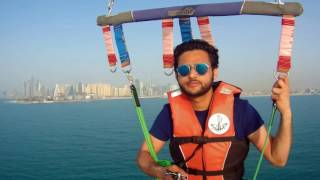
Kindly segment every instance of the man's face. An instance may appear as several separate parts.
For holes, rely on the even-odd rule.
[[[214,77],[217,73],[217,69],[212,69],[211,67],[211,63],[207,52],[203,50],[190,50],[192,51],[187,51],[180,55],[179,59],[178,60],[178,67],[185,64],[190,65],[191,65],[191,70],[189,74],[185,76],[181,76],[178,72],[176,75],[177,80],[179,84],[181,91],[188,95],[188,96],[197,97],[206,94],[210,89],[211,91],[211,86],[214,79]],[[200,63],[204,63],[208,65],[208,70],[205,74],[201,75],[197,73],[195,69],[195,65]]]

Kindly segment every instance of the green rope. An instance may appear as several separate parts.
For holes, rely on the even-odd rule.
[[[158,164],[163,167],[166,167],[171,165],[171,162],[167,160],[159,160],[152,144],[150,134],[148,130],[147,124],[146,124],[144,115],[141,107],[140,104],[139,98],[135,87],[132,83],[130,86],[130,87],[132,95],[135,105],[137,114],[140,124],[148,149],[153,160]]]
[[[147,126],[145,120],[142,110],[142,108],[136,106],[136,109],[138,117],[141,127],[146,143],[151,156],[153,160],[158,161],[158,158],[154,150],[154,148],[151,141],[150,134],[149,134]]]
[[[273,107],[271,117],[270,117],[268,125],[268,129],[266,137],[264,141],[263,147],[261,153],[256,169],[253,179],[254,180],[256,180],[258,174],[260,170],[261,165],[267,142],[268,139],[271,132],[272,127],[274,119],[275,113],[277,109],[276,105],[274,102]]]

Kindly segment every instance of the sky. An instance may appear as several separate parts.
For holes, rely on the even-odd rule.
[[[106,50],[103,39],[101,28],[96,25],[96,17],[107,13],[107,0],[56,0],[52,1],[46,0],[1,0],[0,17],[0,92],[14,90],[23,91],[23,83],[32,77],[39,80],[47,87],[52,87],[56,84],[71,84],[79,82],[86,83],[107,83],[119,86],[128,82],[122,72],[110,73],[106,57]],[[219,76],[218,80],[223,80],[241,87],[245,90],[263,90],[270,89],[274,81],[274,73],[277,61],[280,33],[280,17],[241,15],[242,16],[211,17],[211,27],[220,57]],[[320,88],[320,74],[318,61],[320,56],[320,38],[318,34],[320,30],[320,1],[296,0],[304,6],[304,13],[296,19],[295,39],[292,57],[292,68],[290,74],[291,85],[293,89]],[[175,82],[174,77],[168,77],[164,75],[162,67],[162,38],[161,21],[147,21],[149,22],[128,23],[123,26],[132,67],[132,75],[143,81],[161,85]],[[128,11],[175,6],[220,2],[234,2],[227,0],[214,1],[204,0],[141,0],[137,1],[127,0],[115,0],[112,14]],[[175,21],[174,33],[176,45],[180,43],[181,39],[177,21]],[[193,17],[193,34],[196,39],[200,36]]]

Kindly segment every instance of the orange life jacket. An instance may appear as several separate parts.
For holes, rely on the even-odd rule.
[[[170,153],[175,163],[185,170],[188,174],[188,180],[194,180],[203,179],[214,180],[241,179],[244,172],[244,160],[247,156],[249,145],[248,140],[239,140],[235,137],[234,116],[233,118],[234,108],[234,97],[240,95],[241,91],[239,88],[224,82],[219,82],[213,93],[209,108],[204,130],[201,126],[193,109],[192,105],[187,96],[180,91],[173,91],[168,93],[168,96],[172,114],[173,126],[173,137],[170,142]]]

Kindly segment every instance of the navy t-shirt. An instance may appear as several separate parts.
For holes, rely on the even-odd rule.
[[[234,102],[234,116],[235,136],[240,140],[247,138],[247,136],[256,131],[264,123],[259,114],[253,106],[246,100],[240,99],[239,97],[235,97]],[[172,138],[173,134],[173,128],[170,105],[164,105],[162,111],[158,115],[151,128],[150,133],[155,137],[162,141],[166,141]],[[204,129],[207,116],[208,110],[203,111],[195,111],[195,113],[203,129]]]

